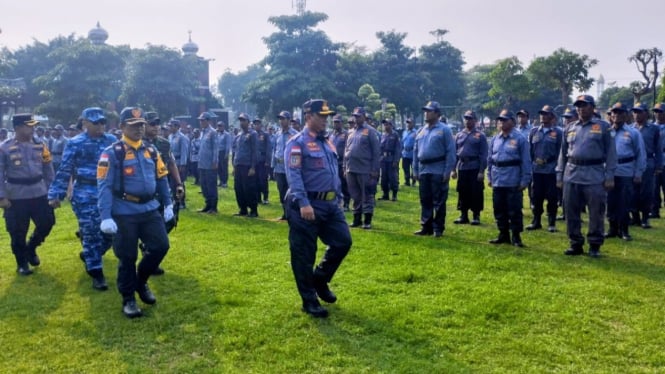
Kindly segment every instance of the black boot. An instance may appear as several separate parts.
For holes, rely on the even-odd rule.
[[[620,236],[620,232],[618,223],[614,221],[610,221],[609,224],[609,231],[604,234],[605,239],[606,238],[613,238],[618,237]]]
[[[30,268],[28,264],[28,262],[24,255],[14,253],[17,265],[17,272],[21,275],[26,276],[32,274],[33,272]]]
[[[629,230],[627,225],[621,225],[619,232],[617,235],[618,236],[622,239],[626,241],[632,241],[632,237],[629,233]]]
[[[599,258],[600,256],[600,246],[598,245],[591,244],[590,247],[589,252],[589,256],[593,258]]]
[[[524,245],[521,239],[520,232],[518,231],[513,231],[512,236],[512,243],[514,246],[522,248]]]
[[[548,232],[555,232],[557,231],[556,226],[556,216],[554,215],[548,215]]]
[[[641,225],[641,221],[639,212],[635,211],[631,212],[632,215],[631,224],[632,225],[639,226]]]
[[[648,220],[648,214],[642,214],[641,225],[642,228],[647,229],[652,228]]]
[[[102,269],[95,269],[93,270],[88,270],[87,273],[91,276],[92,280],[92,287],[97,290],[104,291],[108,289],[108,285],[104,276],[103,271]]]
[[[390,200],[394,201],[397,201],[397,191],[393,191],[392,194],[392,199]]]
[[[498,237],[495,239],[490,240],[489,243],[494,244],[498,244],[509,243],[511,242],[510,237],[509,231],[507,230],[500,230]]]
[[[584,252],[582,246],[583,245],[570,245],[572,246],[565,251],[564,250],[564,254],[568,256],[575,256],[582,255]]]
[[[313,284],[317,294],[320,299],[328,303],[336,303],[337,299],[336,295],[330,290],[326,277],[322,274],[315,271],[313,277]]]
[[[463,210],[465,211],[461,211],[461,214],[459,218],[453,221],[456,224],[465,224],[469,223],[468,212],[469,211]]]
[[[390,199],[387,191],[384,191],[383,194],[378,200],[386,200],[386,201]]]
[[[471,225],[480,225],[480,214],[474,212],[473,214],[473,218],[471,222]]]
[[[526,229],[530,231],[533,230],[541,229],[542,228],[541,219],[541,215],[534,215],[532,222],[532,223],[527,226]]]
[[[358,227],[362,226],[362,215],[360,214],[354,214],[354,218],[352,224],[351,223],[350,227]]]
[[[364,216],[364,223],[362,227],[362,228],[367,230],[371,229],[371,225],[373,213],[366,213]]]

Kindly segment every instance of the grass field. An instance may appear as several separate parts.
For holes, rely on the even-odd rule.
[[[152,307],[139,303],[147,316],[130,321],[122,315],[120,297],[115,289],[116,260],[110,251],[105,257],[105,270],[111,289],[106,292],[94,291],[78,257],[80,246],[74,234],[77,225],[68,204],[57,210],[57,224],[39,252],[43,263],[29,278],[16,275],[7,232],[0,233],[0,373],[30,372],[123,373],[163,372],[186,373],[418,373],[507,372],[630,373],[665,372],[664,342],[665,276],[665,220],[652,220],[653,230],[632,229],[633,243],[612,239],[603,246],[601,259],[562,256],[567,244],[563,223],[557,222],[560,232],[524,232],[525,249],[486,244],[496,233],[490,209],[483,211],[482,226],[454,225],[456,193],[451,189],[446,230],[442,239],[415,237],[411,233],[418,228],[419,207],[417,187],[401,187],[398,202],[378,202],[373,231],[353,230],[353,248],[330,285],[340,300],[329,307],[329,319],[313,319],[302,313],[289,262],[287,224],[273,220],[281,214],[273,182],[270,205],[259,207],[260,220],[232,217],[237,210],[232,189],[220,189],[220,215],[211,217],[194,212],[203,206],[197,186],[188,185],[188,209],[181,214],[181,223],[171,235],[171,249],[163,264],[167,274],[149,280],[159,302]],[[525,209],[525,225],[532,214]],[[486,188],[486,209],[491,194]]]

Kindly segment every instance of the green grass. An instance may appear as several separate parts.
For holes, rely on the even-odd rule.
[[[562,222],[557,223],[560,231],[553,234],[543,231],[523,233],[526,249],[486,244],[497,233],[489,208],[483,212],[481,227],[454,225],[456,194],[451,187],[446,231],[442,239],[415,237],[411,233],[418,228],[419,207],[417,187],[401,187],[398,202],[378,202],[373,231],[352,230],[354,245],[331,285],[340,300],[329,307],[331,314],[327,320],[313,319],[302,313],[289,262],[287,224],[271,220],[281,215],[273,182],[270,205],[259,207],[260,220],[230,217],[237,210],[232,189],[220,189],[220,215],[212,217],[194,213],[202,204],[198,186],[188,185],[189,204],[171,238],[171,249],[163,264],[167,274],[149,281],[159,301],[154,307],[141,304],[146,317],[128,321],[120,312],[120,297],[115,289],[116,260],[111,252],[105,256],[105,270],[112,290],[95,292],[78,258],[79,243],[74,234],[76,222],[68,204],[57,211],[57,225],[39,252],[43,263],[31,277],[17,277],[6,231],[0,234],[0,372],[85,372],[89,373],[160,372],[195,373],[327,373],[596,372],[612,373],[665,371],[664,281],[664,220],[653,220],[654,230],[632,229],[635,241],[628,243],[612,238],[602,249],[602,260],[561,255],[568,245]],[[486,207],[490,207],[491,190],[485,190]],[[532,216],[525,209],[525,224]]]

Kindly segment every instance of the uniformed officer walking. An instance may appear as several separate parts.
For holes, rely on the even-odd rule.
[[[103,271],[103,256],[111,246],[112,242],[111,237],[102,233],[100,229],[101,220],[98,207],[98,194],[96,174],[98,161],[103,151],[118,140],[115,136],[105,133],[106,120],[103,109],[96,107],[92,107],[82,110],[84,132],[67,141],[62,157],[62,163],[48,192],[49,205],[54,208],[58,208],[62,200],[66,197],[70,179],[74,178],[71,199],[71,204],[79,225],[79,234],[82,242],[83,250],[80,255],[85,264],[86,271],[92,279],[92,288],[99,290],[107,290],[108,286]]]
[[[640,225],[646,229],[651,228],[648,218],[653,202],[653,197],[655,189],[655,179],[662,173],[663,155],[660,139],[660,129],[655,125],[649,122],[649,116],[647,104],[637,103],[631,109],[634,120],[634,127],[640,131],[645,147],[647,164],[646,169],[642,175],[641,183],[634,186],[635,189],[633,211],[633,224]]]
[[[515,126],[515,115],[504,108],[496,119],[501,129],[499,133],[493,137],[489,145],[488,166],[488,185],[493,188],[493,210],[499,233],[498,238],[490,240],[491,244],[511,243],[519,248],[524,246],[520,235],[523,230],[523,191],[531,182],[532,172],[528,141]]]
[[[458,199],[457,209],[461,212],[460,217],[453,222],[456,224],[463,224],[470,223],[473,225],[480,225],[480,213],[484,207],[484,198],[483,194],[484,186],[484,174],[487,166],[488,146],[487,140],[485,134],[477,128],[477,117],[475,112],[468,110],[463,114],[464,122],[464,129],[456,134],[455,142],[456,144],[456,166],[451,175],[453,179],[459,178],[457,185]],[[473,218],[469,222],[468,212],[470,209],[473,214]]]
[[[629,233],[629,211],[634,193],[633,184],[640,185],[643,173],[646,168],[646,155],[641,134],[637,129],[626,124],[626,120],[628,112],[626,107],[618,101],[611,109],[612,128],[611,133],[615,142],[617,162],[617,168],[614,174],[614,188],[607,193],[607,213],[609,224],[609,231],[605,234],[605,238],[620,237],[624,240],[628,241],[632,239]]]
[[[134,107],[127,107],[120,112],[120,128],[122,132],[122,140],[105,149],[98,162],[97,177],[99,193],[98,204],[102,221],[100,227],[104,233],[114,234],[113,243],[115,255],[119,259],[117,285],[123,304],[122,313],[129,318],[140,317],[142,313],[135,300],[135,292],[145,304],[153,304],[157,301],[147,283],[150,276],[160,264],[169,249],[169,242],[164,222],[172,219],[174,215],[167,179],[167,169],[158,152],[153,146],[145,144],[142,140],[145,130],[146,121],[142,109]],[[145,244],[147,249],[137,267],[137,247],[139,239]],[[165,207],[163,217],[159,211],[160,203]]]
[[[330,140],[335,147],[338,158],[338,172],[340,179],[343,196],[343,208],[345,212],[349,210],[350,196],[346,179],[344,175],[343,161],[348,133],[348,132],[344,127],[343,119],[341,115],[338,114],[333,117],[333,130],[329,137]],[[352,116],[349,120],[349,124],[355,125],[355,121]]]
[[[403,130],[402,137],[402,168],[404,176],[405,184],[407,186],[411,186],[412,182],[415,183],[412,176],[413,149],[415,142],[416,131],[414,127],[414,120],[410,118],[406,120],[406,124],[407,128]]]
[[[611,190],[614,186],[614,173],[616,169],[616,148],[612,138],[609,126],[606,122],[593,118],[595,99],[589,95],[579,95],[574,103],[580,119],[567,127],[564,131],[561,151],[556,169],[557,175],[557,186],[563,187],[565,210],[566,214],[567,232],[570,242],[570,248],[563,253],[567,255],[580,255],[584,253],[583,246],[585,241],[581,231],[581,221],[580,214],[583,207],[587,205],[589,214],[589,228],[587,236],[590,247],[589,254],[593,257],[600,257],[600,248],[604,241],[604,219],[606,204],[607,190]]]
[[[375,206],[375,196],[371,192],[377,183],[380,169],[380,145],[378,133],[373,127],[365,123],[366,113],[364,108],[358,107],[352,112],[356,122],[356,127],[349,132],[345,149],[344,162],[344,169],[350,194],[353,201],[353,222],[350,227],[361,227],[370,230]]]
[[[427,126],[422,127],[417,133],[414,148],[413,176],[415,180],[419,182],[419,190],[421,210],[420,223],[422,228],[413,234],[423,236],[432,234],[436,237],[441,237],[445,229],[446,206],[449,190],[449,180],[456,163],[455,145],[450,128],[440,121],[441,113],[439,102],[430,101],[422,108]]]
[[[292,269],[295,277],[297,287],[303,302],[303,311],[315,317],[327,317],[328,311],[320,305],[319,299],[332,304],[338,299],[328,285],[352,246],[351,236],[341,206],[343,199],[338,174],[338,161],[334,146],[325,138],[327,116],[336,114],[329,107],[326,100],[308,100],[303,106],[306,127],[288,142],[284,156],[287,161],[287,176],[289,187],[286,199],[288,206],[289,237]],[[313,269],[316,257],[317,245],[317,237],[328,246],[324,255],[319,264]]]
[[[199,153],[198,168],[200,176],[201,191],[205,201],[205,207],[198,211],[201,213],[217,214],[218,195],[217,184],[217,171],[219,159],[219,145],[217,141],[217,131],[212,127],[214,118],[213,114],[209,112],[204,112],[198,117],[201,128],[201,139]]]
[[[278,190],[280,203],[282,205],[283,211],[282,216],[278,219],[282,220],[286,220],[286,212],[287,208],[285,202],[285,196],[288,189],[288,182],[286,176],[286,168],[284,160],[284,151],[288,140],[297,134],[297,131],[290,127],[291,114],[287,111],[283,111],[278,114],[280,130],[277,136],[273,153],[271,159],[271,167],[272,167]]]
[[[45,144],[34,139],[34,127],[40,123],[34,119],[32,114],[15,114],[12,118],[12,122],[15,133],[14,138],[7,140],[0,145],[0,208],[4,208],[4,216],[7,230],[11,238],[11,247],[17,263],[17,272],[21,275],[29,275],[33,273],[29,265],[40,266],[40,260],[35,249],[45,240],[55,223],[55,216],[52,208],[48,205],[47,190],[54,177],[51,155],[48,148]],[[26,239],[31,219],[35,226],[34,230],[26,244]]]
[[[541,125],[532,129],[529,136],[530,152],[532,163],[533,179],[531,187],[531,196],[533,216],[533,220],[525,229],[530,230],[536,230],[542,228],[541,217],[544,211],[543,206],[545,199],[547,203],[548,232],[556,232],[556,216],[558,205],[558,192],[556,186],[556,174],[555,169],[562,142],[562,130],[555,126],[556,116],[551,106],[545,105],[539,112]]]
[[[401,142],[398,134],[393,131],[393,124],[391,119],[383,119],[382,122],[384,131],[381,137],[380,145],[381,149],[381,184],[383,195],[379,200],[390,200],[389,193],[392,192],[392,201],[396,201],[399,188],[398,171],[399,163],[401,152]]]
[[[249,127],[249,119],[248,115],[244,113],[240,113],[238,119],[240,122],[241,132],[234,138],[233,153],[234,181],[234,186],[237,204],[239,208],[239,212],[233,215],[240,216],[246,216],[252,218],[258,217],[258,199],[256,175],[256,167],[258,156],[258,138],[256,132]]]

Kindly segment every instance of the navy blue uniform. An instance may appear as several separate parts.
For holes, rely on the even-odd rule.
[[[476,219],[484,207],[484,198],[483,194],[484,186],[482,179],[479,180],[479,175],[483,175],[487,166],[488,146],[487,139],[484,133],[475,128],[469,132],[466,128],[457,133],[455,138],[457,159],[456,168],[458,171],[458,181],[457,185],[458,199],[457,209],[462,212],[462,217],[466,217],[468,211],[471,210]]]
[[[413,181],[415,184],[415,180],[412,180],[412,171],[413,153],[415,141],[416,133],[417,131],[414,129],[409,130],[405,129],[402,134],[402,168],[404,176],[406,186],[410,186]]]
[[[383,193],[382,199],[388,200],[389,191],[392,191],[393,200],[395,200],[399,188],[398,173],[398,167],[401,154],[401,144],[398,133],[394,132],[388,133],[387,132],[382,135],[380,143],[381,151],[381,185]]]
[[[311,134],[307,128],[289,141],[285,149],[284,158],[287,162],[287,176],[289,187],[286,199],[288,205],[287,216],[290,228],[289,235],[292,267],[299,293],[304,302],[318,302],[314,282],[319,281],[328,283],[349,251],[352,244],[351,236],[343,212],[339,205],[343,198],[338,172],[338,157],[332,144],[321,135]],[[317,237],[328,247],[319,265],[313,270],[317,248]],[[300,207],[312,206],[315,214],[315,221],[309,221],[301,218]]]
[[[532,129],[529,136],[530,152],[532,163],[533,179],[531,187],[531,201],[533,208],[534,221],[528,229],[541,227],[540,219],[544,211],[543,207],[544,201],[547,201],[547,208],[548,224],[552,232],[555,228],[555,223],[558,204],[558,192],[556,186],[556,174],[555,169],[562,142],[562,130],[555,126],[545,127],[541,126]]]
[[[257,165],[258,153],[258,138],[255,130],[249,130],[246,132],[241,132],[235,137],[233,147],[234,185],[235,193],[240,215],[248,215],[248,208],[252,213],[257,214],[258,195],[257,190],[257,174],[249,175],[249,170]]]
[[[658,126],[652,123],[648,123],[641,127],[635,122],[634,127],[641,133],[644,144],[646,155],[646,169],[643,173],[641,183],[634,186],[635,190],[633,205],[633,209],[635,220],[634,224],[641,224],[646,228],[651,227],[648,223],[648,216],[651,211],[654,202],[655,182],[656,175],[660,174],[662,170],[663,156],[660,139],[660,130]],[[638,216],[642,217],[641,221]]]
[[[271,152],[271,142],[270,135],[261,130],[256,132],[257,134],[257,142],[258,154],[257,161],[255,166],[257,183],[257,200],[266,203],[268,202],[269,192],[268,183]]]
[[[348,131],[344,130],[339,132],[335,131],[329,135],[329,138],[335,147],[338,157],[338,173],[340,178],[344,204],[344,209],[348,210],[349,205],[350,201],[350,197],[347,180],[344,176],[344,164],[343,160],[345,151],[346,143],[348,135]]]

